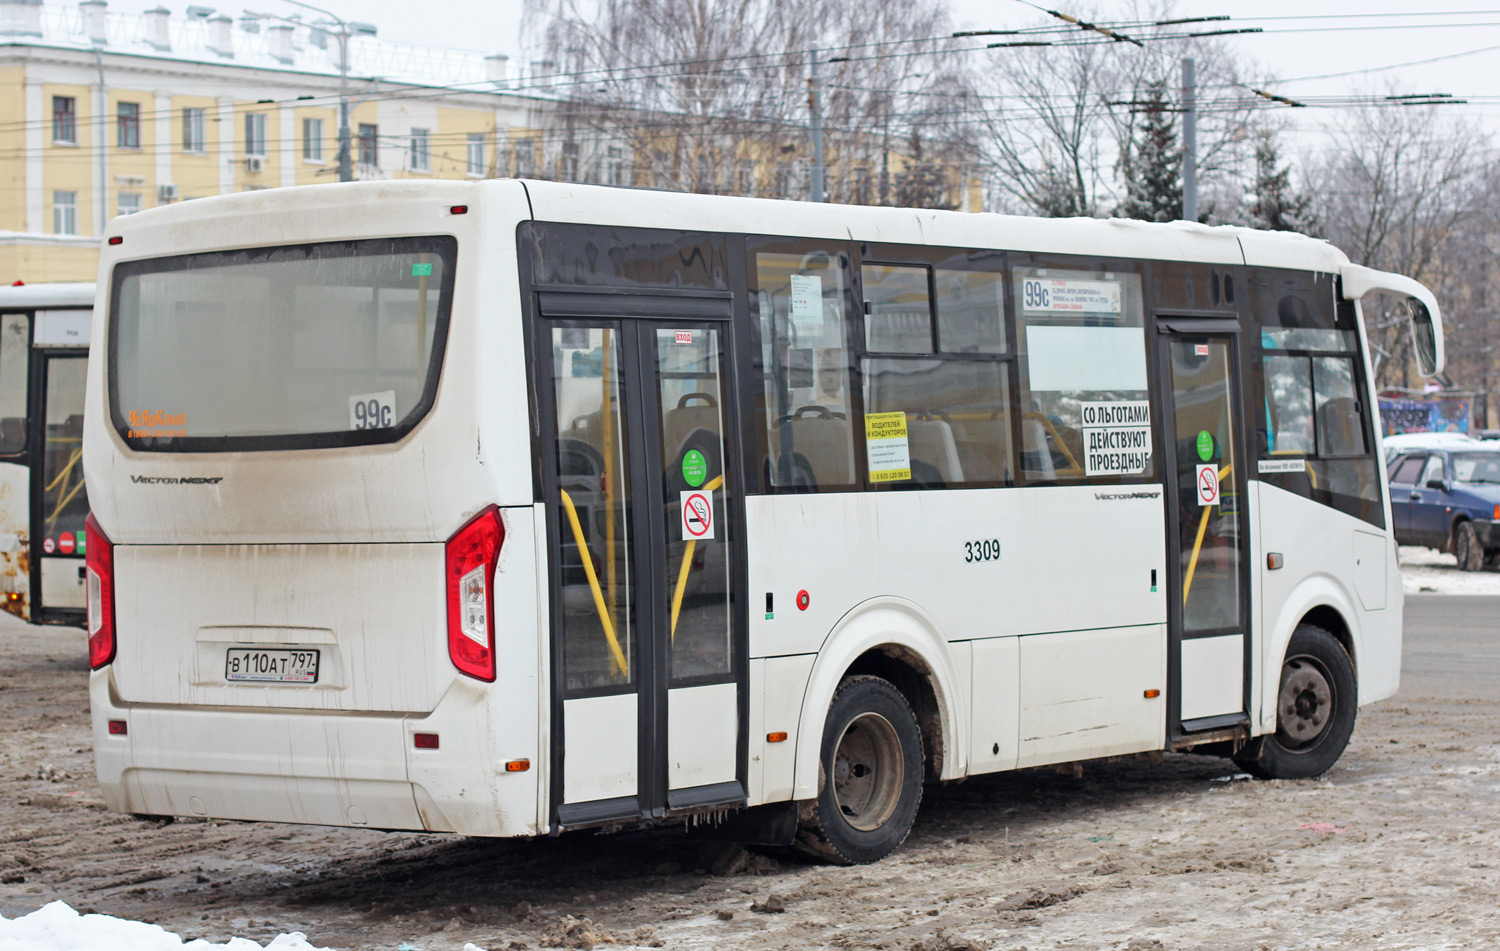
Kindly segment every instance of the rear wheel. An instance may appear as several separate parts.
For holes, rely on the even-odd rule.
[[[1354,726],[1357,701],[1355,677],[1352,663],[1343,646],[1325,629],[1305,623],[1298,627],[1291,638],[1281,673],[1277,699],[1277,727],[1275,733],[1253,739],[1234,759],[1246,771],[1264,778],[1299,779],[1317,777],[1333,766],[1346,747]]]
[[[1476,531],[1472,522],[1463,521],[1454,528],[1454,551],[1459,569],[1465,571],[1475,571],[1480,569],[1484,562],[1484,552],[1478,540]]]
[[[878,677],[862,676],[843,681],[835,695],[826,720],[820,756],[820,786],[818,798],[804,808],[797,844],[801,851],[838,864],[861,864],[877,861],[899,846],[911,829],[921,798],[923,774],[922,738],[917,720],[906,700],[890,683]]]

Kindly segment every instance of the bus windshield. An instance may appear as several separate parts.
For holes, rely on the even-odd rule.
[[[186,255],[118,265],[114,274],[110,335],[111,408],[115,426],[133,449],[178,451],[309,448],[386,442],[402,437],[427,410],[435,392],[451,296],[456,241],[446,236],[327,243]]]

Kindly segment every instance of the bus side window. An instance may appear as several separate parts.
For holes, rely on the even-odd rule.
[[[1015,308],[1018,316],[1021,383],[1020,461],[1023,477],[1030,482],[1070,481],[1088,478],[1149,477],[1154,473],[1145,345],[1142,286],[1139,274],[1094,270],[1018,267],[1014,269]]]
[[[22,451],[26,444],[26,428],[29,358],[29,315],[21,313],[10,313],[0,316],[0,453],[13,453]]]
[[[764,398],[764,468],[768,485],[796,492],[853,488],[856,481],[852,411],[849,389],[851,359],[848,346],[848,257],[845,252],[813,249],[800,253],[755,252],[755,297],[759,311]]]

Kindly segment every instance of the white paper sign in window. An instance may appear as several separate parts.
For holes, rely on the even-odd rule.
[[[1114,402],[1084,402],[1081,408],[1081,416],[1086,475],[1133,475],[1147,472],[1150,464],[1152,441],[1149,401],[1118,401]]]
[[[395,426],[395,390],[379,392],[349,397],[350,430],[364,430],[386,428]]]
[[[1143,329],[1136,327],[1089,327],[1034,325],[1026,327],[1026,340],[1029,388],[1034,391],[1144,391],[1147,387],[1147,378]]]
[[[1023,311],[1028,314],[1050,313],[1057,314],[1102,315],[1118,318],[1122,312],[1121,282],[1037,277],[1023,278],[1022,297]]]
[[[789,279],[790,287],[790,316],[797,326],[815,330],[820,328],[823,322],[822,278],[818,275],[791,275]]]

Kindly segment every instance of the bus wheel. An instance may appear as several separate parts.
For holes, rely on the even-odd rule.
[[[1458,568],[1463,571],[1477,571],[1483,566],[1484,554],[1472,522],[1463,521],[1454,529],[1454,552],[1456,556]]]
[[[1296,629],[1289,643],[1277,697],[1277,727],[1275,733],[1255,738],[1234,758],[1243,769],[1262,778],[1299,779],[1316,777],[1327,771],[1339,759],[1352,734],[1356,714],[1357,698],[1354,668],[1344,647],[1326,630],[1304,622]]]
[[[846,679],[837,690],[826,719],[821,749],[819,796],[803,808],[797,845],[800,851],[837,864],[862,864],[880,860],[901,844],[913,825],[922,794],[923,768],[922,738],[916,718],[904,697],[887,681],[870,675]]]

